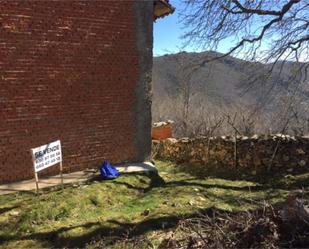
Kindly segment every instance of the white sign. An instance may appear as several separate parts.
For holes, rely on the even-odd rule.
[[[61,162],[62,160],[61,145],[60,140],[45,145],[32,149],[31,148],[32,153],[33,161],[35,172],[38,172],[44,169]]]

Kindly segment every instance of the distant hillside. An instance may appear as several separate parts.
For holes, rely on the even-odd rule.
[[[289,128],[307,125],[303,123],[308,119],[309,101],[309,86],[308,81],[299,84],[300,80],[301,74],[295,72],[303,65],[299,63],[286,63],[282,69],[280,62],[275,68],[270,76],[268,72],[272,65],[268,64],[255,63],[242,60],[229,56],[222,59],[211,62],[199,68],[194,74],[190,82],[190,109],[191,119],[201,119],[202,115],[210,117],[222,115],[224,116],[237,114],[239,117],[242,115],[256,123],[257,132],[263,133],[280,131],[282,124],[287,118],[291,120],[289,126]],[[182,94],[183,76],[184,68],[191,63],[196,63],[201,61],[206,58],[212,58],[218,54],[214,52],[192,53],[187,53],[183,52],[154,58],[153,71],[153,117],[154,121],[167,118],[174,119],[180,123],[182,116],[181,112],[183,99],[181,99]],[[198,118],[196,115],[198,109],[200,109]],[[256,81],[252,82],[253,77]],[[304,80],[304,74],[302,76]]]

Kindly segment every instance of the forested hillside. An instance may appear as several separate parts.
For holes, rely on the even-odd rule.
[[[198,65],[205,59],[210,60],[219,54],[214,52],[192,53],[181,52],[183,53],[173,54],[154,58],[153,73],[153,121],[168,119],[174,120],[177,134],[181,136],[204,135],[211,133],[215,135],[230,133],[236,130],[243,135],[249,135],[255,133],[274,133],[281,132],[300,135],[306,134],[308,130],[309,90],[309,84],[304,70],[301,63],[286,63],[282,65],[279,61],[276,65],[256,63],[238,59],[230,56],[201,65]]]

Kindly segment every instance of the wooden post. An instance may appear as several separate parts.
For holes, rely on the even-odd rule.
[[[234,151],[234,164],[235,168],[238,168],[238,164],[237,149],[237,132],[235,129],[235,136]]]
[[[38,196],[39,192],[38,177],[38,173],[36,171],[34,166],[34,173],[35,179],[36,189],[36,193]],[[31,149],[30,152],[30,154],[31,152],[33,163],[35,159],[33,154]]]
[[[64,189],[63,176],[63,170],[62,159],[60,162],[60,169],[61,183],[62,189]]]
[[[38,195],[39,194],[39,190],[38,179],[38,173],[37,172],[33,173],[35,174],[35,178],[36,188],[36,194]]]

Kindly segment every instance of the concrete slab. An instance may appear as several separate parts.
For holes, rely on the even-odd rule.
[[[30,179],[32,180],[28,180],[0,185],[0,195],[8,194],[10,193],[26,191],[27,192],[33,192],[36,188],[34,179]],[[99,171],[94,169],[90,169],[88,170],[80,171],[67,174],[63,174],[64,184],[83,182],[99,177]],[[127,173],[142,172],[147,172],[151,171],[153,172],[157,172],[157,170],[153,164],[149,162],[142,163],[126,164],[117,165],[116,167],[119,171],[119,172],[123,174]],[[61,179],[60,175],[57,175],[44,178],[39,178],[39,189],[56,186],[61,184]]]
[[[36,179],[30,179],[32,180],[28,180],[17,182],[5,184],[0,185],[0,195],[7,194],[20,191],[29,191],[34,192],[32,191],[36,189],[35,180]],[[67,174],[63,174],[64,184],[67,184],[77,182],[81,182],[86,181],[99,174],[95,171],[90,171],[84,170],[86,171],[80,171]],[[44,178],[39,178],[39,188],[41,189],[49,187],[56,186],[61,184],[61,179],[60,175],[54,175],[56,176],[52,176]]]
[[[117,170],[121,173],[126,173],[143,172],[157,172],[157,170],[155,166],[150,162],[145,162],[141,163],[130,163],[118,165],[116,166]]]

